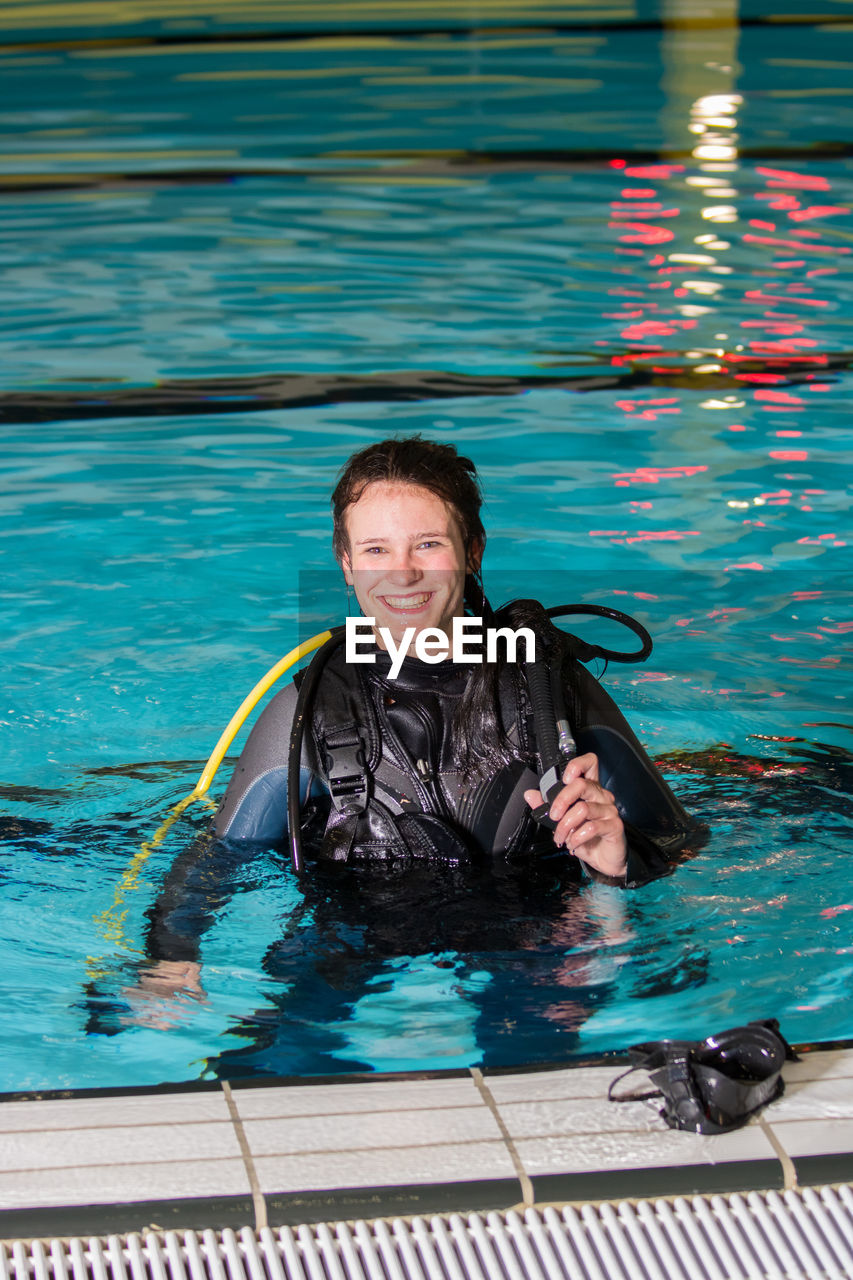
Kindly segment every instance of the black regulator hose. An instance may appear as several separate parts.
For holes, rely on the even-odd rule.
[[[573,638],[578,644],[577,656],[583,661],[588,661],[595,657],[600,657],[608,661],[631,663],[645,661],[651,654],[654,642],[645,627],[634,618],[622,611],[610,607],[590,604],[568,604],[546,608],[545,613],[550,618],[574,615],[584,615],[604,617],[623,625],[633,632],[641,641],[641,648],[632,652],[623,652],[609,649]]]
[[[549,816],[550,807],[560,790],[565,766],[576,754],[576,746],[567,717],[560,680],[559,664],[550,665],[542,661],[525,663],[525,668],[534,721],[537,751],[540,759],[540,771],[539,787],[544,801],[531,812],[536,822],[553,830],[557,825]]]
[[[550,807],[560,790],[565,766],[576,753],[576,747],[566,713],[560,674],[560,662],[527,662],[525,669],[533,714],[541,772],[539,782],[543,803],[532,811],[534,820],[553,830],[557,825],[549,816]],[[624,653],[586,642],[575,636],[571,637],[573,655],[585,662],[597,657],[610,661],[629,662],[644,661],[652,651],[652,638],[642,624],[623,612],[606,606],[578,604],[549,607],[545,612],[549,618],[581,614],[606,617],[627,627],[643,641],[639,651]]]

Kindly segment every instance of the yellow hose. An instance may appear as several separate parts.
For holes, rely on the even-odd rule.
[[[318,648],[331,637],[331,631],[327,630],[296,646],[276,663],[254,687],[240,705],[220,737],[193,790],[173,807],[164,821],[151,838],[143,844],[131,860],[115,890],[112,904],[94,918],[104,940],[111,944],[124,946],[127,950],[139,951],[127,942],[123,927],[128,910],[119,911],[126,894],[137,887],[141,868],[150,855],[161,843],[176,820],[193,801],[205,796],[225,755],[246,719],[262,697],[282,675],[304,657]],[[88,956],[89,978],[97,976],[100,959]]]
[[[286,671],[304,657],[318,648],[331,637],[331,631],[326,630],[294,648],[269,670],[246,697],[224,730],[201,774],[192,793],[182,802],[183,806],[206,793],[228,749],[248,716],[265,693]]]

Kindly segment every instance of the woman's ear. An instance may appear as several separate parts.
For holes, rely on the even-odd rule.
[[[470,543],[467,553],[466,571],[473,574],[479,574],[484,550],[484,545],[482,539],[475,539]]]
[[[341,554],[340,565],[344,576],[345,582],[347,586],[353,586],[354,581],[352,572],[350,559],[348,554],[345,552]]]

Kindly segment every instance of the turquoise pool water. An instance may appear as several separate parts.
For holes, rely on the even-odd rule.
[[[849,671],[850,579],[848,455],[853,268],[849,20],[769,23],[758,9],[727,10],[702,34],[651,8],[587,19],[544,10],[510,32],[481,4],[478,31],[419,28],[417,5],[393,33],[343,4],[358,38],[329,27],[297,42],[284,5],[262,39],[200,41],[242,26],[223,6],[195,33],[177,10],[171,27],[17,29],[0,5],[0,73],[15,92],[0,116],[6,190],[0,239],[2,472],[0,611],[6,680],[0,716],[4,1090],[146,1083],[220,1074],[386,1070],[565,1059],[664,1035],[696,1035],[753,1017],[777,1016],[791,1041],[853,1037]],[[711,844],[668,878],[628,895],[599,886],[561,897],[551,885],[455,878],[383,889],[371,914],[342,908],[325,879],[300,886],[275,852],[233,869],[216,923],[204,940],[204,992],[163,997],[138,992],[145,915],[167,870],[207,819],[200,805],[143,858],[139,850],[194,782],[222,727],[249,687],[301,635],[341,618],[346,598],[331,585],[326,610],[300,611],[299,580],[330,572],[328,494],[336,469],[357,445],[414,429],[456,443],[477,460],[487,490],[487,583],[495,600],[514,593],[615,604],[637,614],[656,637],[648,664],[610,670],[604,679],[681,795],[712,826]],[[405,934],[406,911],[426,911],[437,928]]]

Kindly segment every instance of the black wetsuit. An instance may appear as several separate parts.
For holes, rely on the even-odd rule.
[[[343,862],[320,856],[299,881],[302,897],[262,960],[266,1004],[232,1029],[243,1044],[212,1059],[208,1069],[225,1078],[363,1069],[376,1064],[358,1056],[358,1011],[364,998],[376,996],[403,966],[444,967],[473,1010],[471,1031],[487,1063],[555,1061],[570,1051],[578,1030],[605,992],[594,958],[608,943],[608,914],[631,912],[631,894],[601,904],[579,892],[587,869],[553,843],[550,832],[534,825],[522,792],[538,781],[529,759],[518,759],[465,793],[447,736],[453,710],[471,669],[406,660],[397,684],[387,680],[387,663],[363,669],[386,734],[374,782],[385,806],[404,808],[407,793],[424,803],[431,786],[439,812],[470,851],[464,860],[439,847],[439,857],[362,858],[361,832]],[[200,940],[233,893],[252,886],[253,858],[263,882],[286,835],[287,755],[297,690],[291,685],[271,700],[249,737],[215,821],[215,838],[200,839],[174,863],[149,914],[146,948],[150,960],[200,960]],[[614,792],[626,824],[630,859],[624,885],[638,884],[665,871],[668,859],[697,829],[662,779],[611,699],[584,667],[576,665],[573,727],[579,752],[598,752],[602,784]],[[317,740],[341,711],[336,700],[318,708],[302,752],[301,792],[307,808],[336,824]],[[502,699],[504,724],[522,755],[531,748],[523,701],[517,703],[517,724],[512,723],[513,697]],[[427,761],[430,787],[417,789],[422,771],[407,779],[398,750],[404,739],[408,757]],[[419,719],[422,735],[408,721],[413,707],[430,708],[431,724]]]

